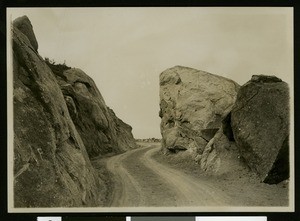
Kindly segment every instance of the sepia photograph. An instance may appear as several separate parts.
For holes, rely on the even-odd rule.
[[[293,7],[134,7],[54,8],[37,8],[7,8],[7,45],[8,181],[8,211],[12,213],[29,212],[248,212],[291,212],[295,211],[294,148],[294,82]]]

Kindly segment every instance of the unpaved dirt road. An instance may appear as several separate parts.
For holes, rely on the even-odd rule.
[[[151,156],[160,148],[159,144],[148,144],[145,147],[129,151],[120,155],[114,156],[107,160],[107,169],[113,174],[114,188],[112,199],[109,206],[116,207],[149,206],[167,206],[171,207],[176,206],[216,206],[220,205],[225,206],[232,206],[237,203],[211,182],[190,176],[180,171],[171,168],[156,161]]]

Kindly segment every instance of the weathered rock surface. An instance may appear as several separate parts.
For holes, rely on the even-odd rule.
[[[239,159],[239,152],[237,147],[235,143],[229,140],[228,139],[223,132],[223,124],[220,129],[216,133],[213,138],[211,138],[205,147],[202,153],[198,153],[195,158],[195,161],[200,165],[201,169],[209,173],[217,174],[221,174],[234,171],[245,166]]]
[[[29,48],[31,45],[36,52],[38,49],[38,43],[35,36],[32,25],[30,21],[27,16],[23,16],[18,18],[13,21],[13,26],[17,28],[18,28],[18,30],[22,32],[28,39],[30,43]]]
[[[258,173],[263,182],[272,184],[281,182],[289,177],[289,92],[288,85],[279,78],[272,76],[254,75],[251,80],[240,88],[236,83],[230,80],[190,68],[177,66],[164,71],[160,76],[160,109],[162,141],[163,151],[167,153],[175,153],[188,150],[189,156],[193,157],[203,170],[215,173],[226,173],[228,169],[247,166]]]
[[[108,108],[108,112],[111,117],[112,117],[113,123],[112,122],[113,127],[116,132],[117,140],[117,144],[121,151],[125,151],[132,148],[136,148],[137,146],[137,145],[134,138],[132,134],[132,127],[129,125],[125,123],[115,115],[114,111],[112,109]]]
[[[222,125],[222,121],[231,110],[234,104],[239,86],[238,84],[231,80],[205,72],[186,67],[176,66],[161,73],[160,78],[160,105],[161,129],[163,150],[169,152],[177,152],[183,150],[188,150],[202,156],[206,146]]]
[[[236,103],[231,114],[231,124],[234,138],[240,150],[242,156],[250,167],[258,173],[263,181],[270,184],[279,182],[289,177],[289,121],[289,89],[287,84],[274,76],[254,75],[251,80],[241,87],[239,91]]]
[[[14,151],[14,197],[15,207],[36,207],[69,206],[95,206],[100,204],[99,186],[102,186],[98,177],[91,164],[83,143],[71,119],[62,93],[53,74],[50,69],[33,48],[27,37],[15,27],[13,33],[14,110],[14,136],[15,140]]]
[[[49,65],[37,52],[37,45],[30,21],[24,16],[16,20],[12,31],[13,43],[13,77],[14,137],[14,207],[67,207],[98,206],[102,205],[105,198],[104,194],[106,186],[92,166],[86,148],[88,148],[90,156],[102,153],[120,151],[135,146],[134,140],[131,133],[131,127],[123,122],[114,115],[113,111],[107,108],[101,95],[94,83],[85,73],[78,69],[71,69],[64,65]]]
[[[109,153],[118,153],[136,147],[135,141],[131,132],[132,128],[118,118],[112,110],[107,107],[101,94],[93,80],[81,70],[76,68],[68,68],[66,67],[48,64],[55,74],[64,96],[72,119],[84,143],[90,158]]]

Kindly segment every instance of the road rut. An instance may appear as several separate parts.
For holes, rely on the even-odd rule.
[[[220,205],[225,206],[234,205],[234,200],[227,195],[211,182],[199,178],[193,177],[182,172],[169,167],[158,162],[152,157],[155,152],[159,151],[160,145],[156,144],[149,144],[142,148],[132,150],[116,156],[111,157],[107,161],[107,169],[113,174],[114,188],[112,199],[109,206],[115,207],[162,206],[166,206],[170,207],[177,206],[216,206]]]

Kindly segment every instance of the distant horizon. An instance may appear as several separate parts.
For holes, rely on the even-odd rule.
[[[114,110],[118,117],[133,128],[134,139],[147,139],[152,138],[161,139],[159,111],[159,74],[167,69],[178,65],[192,68],[228,78],[242,85],[251,79],[251,75],[274,75],[288,83],[293,92],[293,8],[246,8],[209,8],[195,7],[173,8],[7,8],[7,21],[25,15],[30,19],[39,45],[39,54],[61,64],[65,62],[67,66],[81,69],[94,80],[108,107]]]

